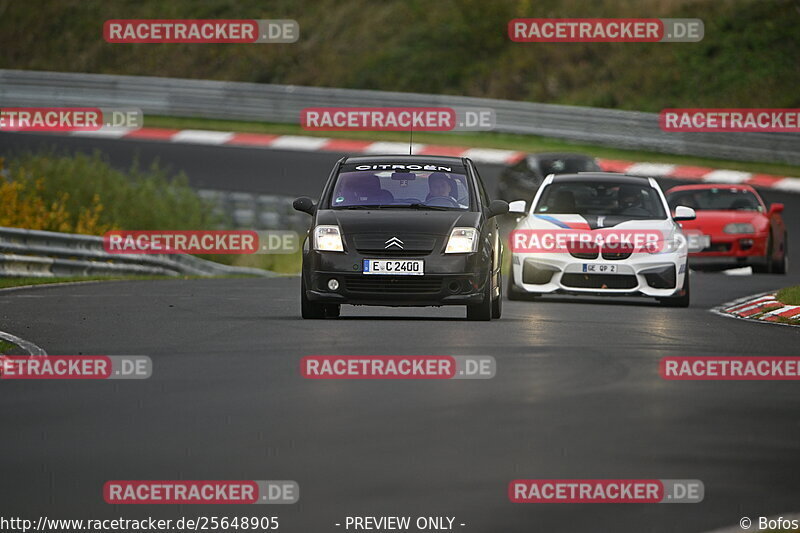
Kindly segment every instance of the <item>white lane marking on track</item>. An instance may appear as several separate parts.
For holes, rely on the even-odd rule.
[[[409,143],[397,142],[374,142],[364,148],[363,153],[382,154],[380,153],[391,154],[408,154],[409,150]],[[412,154],[415,154],[427,146],[423,144],[413,143],[411,145],[411,150]]]
[[[746,172],[720,169],[721,170],[715,170],[703,176],[702,180],[708,182],[738,184],[743,182],[752,177],[754,174]]]
[[[87,137],[118,138],[124,137],[129,133],[136,130],[133,128],[109,128],[93,131],[80,131],[70,132],[70,135],[76,136]]]
[[[277,149],[300,150],[309,150],[311,151],[319,149],[328,142],[331,140],[329,138],[319,137],[291,136],[289,135],[284,135],[274,140],[269,146],[270,148]]]
[[[676,165],[669,164],[649,163],[635,163],[626,169],[625,173],[629,174],[649,176],[656,177],[667,176],[675,169]]]
[[[780,190],[790,192],[800,193],[800,178],[787,177],[783,179],[774,183],[771,188]]]
[[[467,157],[476,162],[487,163],[503,163],[507,162],[518,154],[518,151],[493,149],[471,148],[462,154],[463,157]]]
[[[0,338],[19,346],[29,353],[32,356],[42,357],[47,355],[46,351],[35,344],[8,333],[0,331]]]
[[[230,132],[207,130],[182,130],[171,137],[170,141],[173,142],[199,144],[224,144],[234,137],[234,133]]]
[[[724,275],[735,276],[748,276],[753,274],[752,267],[746,265],[746,267],[724,270],[723,273]]]
[[[789,305],[776,309],[776,310],[765,313],[767,315],[778,315],[782,313],[796,309],[800,309],[800,306]]]

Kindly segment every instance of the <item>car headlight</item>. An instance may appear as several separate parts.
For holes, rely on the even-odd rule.
[[[449,237],[445,253],[468,253],[475,252],[477,249],[478,231],[474,228],[454,228]]]
[[[314,232],[314,249],[320,251],[344,252],[340,229],[338,226],[332,225],[320,225],[315,227]]]
[[[674,253],[686,242],[686,238],[682,235],[675,235],[674,237],[655,242],[650,242],[645,245],[645,250],[651,254],[670,253]]]
[[[743,234],[754,233],[755,229],[753,225],[749,223],[731,223],[724,226],[723,232],[729,234]]]

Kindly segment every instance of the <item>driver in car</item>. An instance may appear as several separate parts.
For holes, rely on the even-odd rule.
[[[429,193],[426,198],[426,201],[436,198],[446,198],[454,202],[458,201],[452,196],[453,192],[453,188],[446,174],[439,172],[433,172],[428,178]]]
[[[637,187],[627,186],[621,186],[618,191],[618,204],[620,211],[619,215],[636,216],[647,216],[651,213],[643,206],[641,190]]]

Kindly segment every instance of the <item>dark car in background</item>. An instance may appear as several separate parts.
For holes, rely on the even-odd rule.
[[[475,166],[470,159],[454,157],[386,155],[342,158],[337,162],[324,187],[318,205],[306,196],[296,199],[293,207],[312,216],[311,226],[303,247],[301,305],[303,318],[337,318],[342,304],[389,306],[425,306],[464,305],[469,320],[489,320],[501,316],[501,280],[502,248],[496,217],[508,212],[508,203],[498,200],[490,202]]]
[[[505,168],[498,178],[497,197],[508,202],[523,200],[530,204],[544,178],[551,174],[576,174],[580,172],[602,171],[596,159],[590,156],[574,153],[536,153],[528,155],[519,161]]]

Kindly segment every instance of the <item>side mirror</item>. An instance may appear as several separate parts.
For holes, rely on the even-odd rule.
[[[526,212],[526,202],[523,200],[517,200],[509,203],[509,212],[513,214],[524,215]]]
[[[770,214],[775,214],[780,213],[784,211],[784,204],[782,203],[772,203],[770,206],[769,210]]]
[[[685,206],[677,206],[673,218],[676,221],[683,221],[692,220],[696,219],[696,214],[695,210],[689,207]]]
[[[298,211],[306,213],[313,216],[316,210],[316,206],[311,198],[303,196],[305,197],[300,197],[294,200],[293,204],[293,208]]]
[[[487,212],[487,218],[491,218],[500,215],[505,214],[509,212],[509,204],[502,200],[495,200],[490,202]]]

